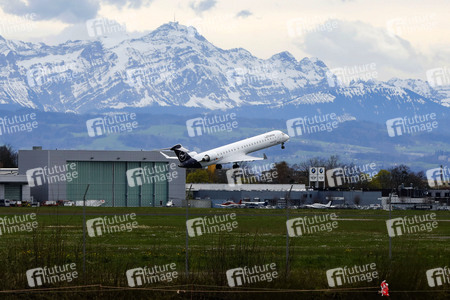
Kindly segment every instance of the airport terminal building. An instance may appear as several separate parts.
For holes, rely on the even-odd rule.
[[[185,198],[185,170],[177,166],[178,160],[167,159],[158,151],[108,151],[86,150],[43,150],[39,147],[34,147],[33,150],[19,150],[19,174],[27,176],[32,195],[35,201],[56,201],[61,200],[82,201],[87,189],[86,200],[105,200],[104,206],[113,207],[152,207],[165,206],[169,200],[177,202]]]

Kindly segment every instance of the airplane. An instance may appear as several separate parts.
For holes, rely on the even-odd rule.
[[[233,201],[228,201],[218,205],[221,207],[228,208],[238,208],[243,207],[246,205],[242,204],[242,200],[241,200],[237,203],[236,203]]]
[[[289,140],[289,136],[281,131],[276,130],[239,141],[199,153],[193,151],[191,152],[180,144],[178,144],[170,148],[162,149],[174,151],[177,157],[171,157],[160,151],[163,156],[169,159],[178,159],[180,162],[179,167],[186,168],[203,168],[215,164],[217,169],[221,169],[223,164],[233,163],[233,168],[239,168],[238,162],[261,160],[267,159],[266,158],[265,154],[263,158],[250,156],[247,154],[280,144],[282,149],[286,148],[283,144]]]
[[[251,202],[243,201],[245,202],[241,202],[245,205],[246,208],[259,208],[265,206],[269,205],[267,201],[263,202],[259,202],[253,201],[254,202],[249,201]]]
[[[310,205],[306,205],[306,207],[311,208],[318,209],[322,209],[335,208],[335,206],[332,206],[332,201],[330,201],[325,205],[326,204],[315,203]]]
[[[170,200],[166,203],[166,207],[174,207],[175,206],[172,200]]]

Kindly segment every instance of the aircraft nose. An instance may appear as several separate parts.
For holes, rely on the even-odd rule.
[[[283,140],[286,141],[290,139],[288,138],[290,138],[287,134],[283,133]]]

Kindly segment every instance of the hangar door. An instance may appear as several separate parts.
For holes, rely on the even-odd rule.
[[[155,206],[166,205],[168,197],[168,181],[165,175],[168,168],[168,162],[103,162],[81,161],[70,161],[77,164],[78,177],[67,183],[67,200],[78,201],[82,200],[87,186],[90,183],[90,187],[86,198],[88,200],[105,200],[104,206],[124,207]]]
[[[22,200],[22,186],[19,184],[5,184],[5,199],[14,200]]]

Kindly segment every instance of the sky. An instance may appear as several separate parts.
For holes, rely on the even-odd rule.
[[[124,32],[133,37],[143,35],[168,22],[175,20],[184,25],[193,26],[212,43],[218,47],[226,49],[243,47],[259,58],[266,59],[279,52],[288,51],[298,60],[307,57],[316,57],[323,61],[329,68],[362,67],[369,64],[376,64],[376,80],[387,80],[394,77],[426,79],[427,70],[450,67],[450,0],[421,1],[417,0],[316,0],[312,1],[292,0],[188,0],[184,1],[176,0],[79,0],[73,1],[51,0],[0,0],[0,35],[7,39],[44,43],[54,45],[70,40],[98,38],[90,36],[87,28],[95,18],[119,23]]]

